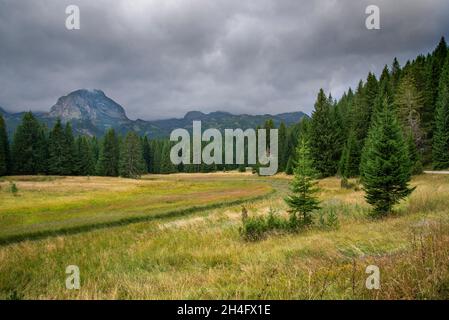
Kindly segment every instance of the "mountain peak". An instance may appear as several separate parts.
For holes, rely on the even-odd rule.
[[[296,123],[306,114],[299,112],[287,113],[276,115],[252,115],[244,114],[238,115],[223,111],[204,113],[200,111],[188,111],[182,119],[175,118],[162,120],[147,121],[139,119],[135,121],[128,119],[123,107],[108,97],[102,90],[94,89],[79,89],[59,98],[49,113],[33,112],[37,118],[51,128],[59,117],[64,123],[70,121],[76,134],[103,136],[108,129],[114,128],[120,135],[130,131],[134,131],[141,135],[147,135],[152,138],[168,137],[174,129],[183,128],[188,130],[192,129],[192,121],[199,120],[203,122],[204,128],[215,128],[220,130],[238,128],[246,129],[255,128],[271,118],[277,126],[283,121],[288,125]],[[0,108],[0,113],[4,116],[7,123],[8,133],[12,135],[16,127],[20,124],[23,113],[9,113]]]
[[[186,113],[184,117],[185,120],[200,120],[205,114],[199,111],[190,111]]]
[[[101,90],[96,89],[90,90],[84,89],[80,89],[69,93],[69,94],[58,99],[57,103],[52,107],[49,113],[50,117],[57,117],[64,121],[63,122],[76,120],[83,121],[90,121],[91,123],[104,122],[109,123],[119,121],[125,121],[129,120],[126,115],[125,111],[122,106],[121,106],[105,95],[105,93]]]
[[[106,96],[105,94],[102,90],[96,89],[79,89],[68,94],[70,95],[74,95],[91,96]]]

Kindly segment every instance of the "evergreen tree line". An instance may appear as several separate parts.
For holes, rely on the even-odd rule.
[[[390,71],[386,65],[377,81],[375,74],[369,73],[366,82],[360,81],[354,94],[350,88],[338,102],[320,90],[315,104],[315,108],[302,141],[306,141],[297,151],[292,189],[293,194],[286,200],[296,220],[298,212],[303,214],[302,223],[307,225],[310,221],[308,214],[317,208],[317,199],[314,195],[313,178],[326,177],[338,174],[343,177],[342,183],[351,177],[359,177],[364,189],[366,201],[373,206],[375,216],[384,216],[392,212],[393,206],[412,193],[415,189],[409,185],[412,173],[421,173],[424,166],[440,169],[449,169],[449,54],[446,42],[443,37],[436,49],[430,54],[407,62],[403,69],[395,57]]]
[[[135,132],[130,132],[124,137],[118,136],[114,129],[109,129],[101,139],[82,135],[75,137],[70,123],[63,124],[59,119],[51,130],[37,120],[30,111],[23,115],[22,121],[17,128],[10,145],[4,121],[0,115],[0,175],[12,174],[25,175],[47,174],[52,175],[73,175],[86,176],[90,175],[109,176],[137,177],[144,173],[163,174],[182,172],[188,173],[224,171],[240,169],[242,172],[248,165],[246,155],[244,164],[203,164],[174,165],[170,159],[170,152],[175,142],[166,139],[150,140],[147,136],[139,137]],[[284,144],[281,143],[281,150],[288,147],[287,134],[293,135],[283,123],[280,132],[280,136]],[[263,127],[267,129],[274,128],[273,120],[267,120]],[[224,161],[224,152],[221,157]],[[208,143],[203,142],[203,147]],[[286,167],[286,161],[282,165]],[[234,159],[236,154],[234,149]]]
[[[406,144],[413,174],[422,172],[423,166],[435,169],[449,169],[449,50],[443,37],[435,50],[426,56],[421,55],[412,61],[408,61],[403,68],[395,57],[391,67],[385,66],[378,80],[373,73],[369,73],[366,81],[360,81],[354,93],[351,88],[337,101],[320,90],[311,119],[306,119],[307,124],[306,137],[310,143],[311,155],[314,161],[314,166],[321,177],[339,175],[347,178],[361,176],[362,154],[366,148],[369,135],[384,107],[390,110],[400,126],[402,137]]]
[[[385,107],[392,112],[401,129],[401,135],[406,144],[412,173],[421,173],[423,166],[439,169],[449,168],[449,50],[443,37],[435,50],[426,56],[421,55],[401,67],[395,58],[391,67],[385,66],[378,79],[373,73],[369,73],[366,81],[360,81],[355,91],[350,88],[338,101],[325,94],[323,90],[319,90],[312,118],[303,118],[298,124],[288,127],[282,122],[279,127],[279,171],[293,174],[296,162],[296,149],[298,142],[303,138],[309,142],[310,152],[315,169],[321,177],[338,175],[348,178],[362,175],[362,154],[367,147],[370,131]],[[134,177],[144,173],[207,172],[233,170],[238,169],[243,171],[245,167],[250,166],[257,170],[257,165],[209,165],[205,164],[173,165],[170,160],[170,150],[174,143],[167,139],[151,140],[131,132],[124,137],[119,137],[112,128],[100,139],[84,136],[74,137],[69,123],[64,125],[59,120],[50,131],[29,112],[24,115],[22,122],[17,128],[11,143],[8,139],[4,121],[0,116],[0,175],[14,174],[93,175]],[[267,129],[274,128],[273,121],[268,120],[261,127]]]
[[[101,139],[88,136],[74,136],[70,123],[64,125],[59,119],[51,130],[37,120],[31,112],[26,112],[23,117],[21,123],[17,128],[10,146],[4,122],[0,115],[0,175],[12,174],[25,175],[45,174],[54,175],[77,175],[84,176],[88,175],[137,177],[144,173],[165,174],[180,172],[192,173],[237,170],[243,171],[250,166],[257,170],[258,164],[249,166],[247,157],[247,142],[245,139],[245,164],[187,164],[174,165],[169,158],[172,147],[175,143],[167,139],[150,140],[147,136],[139,137],[135,132],[130,132],[124,137],[119,137],[113,129],[109,129]],[[295,144],[291,142],[296,140],[297,130],[296,126],[288,128],[283,122],[279,129],[279,166],[282,172],[287,167],[288,161],[286,155],[295,148]],[[267,120],[260,128],[271,129],[275,127],[272,120]],[[234,161],[237,154],[234,149]],[[267,146],[271,142],[267,138]],[[224,147],[222,157],[224,163]],[[208,144],[203,141],[203,147]]]
[[[91,175],[110,176],[137,177],[146,172],[146,163],[144,157],[144,145],[145,139],[141,139],[136,133],[130,132],[123,138],[116,135],[115,131],[111,128],[100,141],[96,137],[82,136],[74,137],[70,123],[63,125],[59,119],[50,131],[37,120],[32,113],[24,113],[21,124],[17,127],[10,146],[3,118],[0,115],[0,175],[12,174],[25,175],[47,174],[52,175],[74,175],[87,176]]]

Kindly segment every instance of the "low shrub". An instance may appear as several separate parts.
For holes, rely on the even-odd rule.
[[[338,216],[335,209],[333,208],[332,208],[328,211],[326,225],[329,229],[338,229],[340,225],[339,226],[339,221]]]
[[[341,226],[340,225],[337,213],[335,208],[331,207],[320,210],[319,215],[318,226],[319,228],[328,230],[333,229],[337,229]]]
[[[242,214],[242,225],[240,232],[243,238],[248,241],[255,241],[263,239],[270,233],[277,232],[298,232],[303,229],[310,226],[310,225],[297,217],[297,215],[292,214],[287,218],[283,217],[274,209],[271,207],[267,216],[244,217],[244,220]],[[324,219],[323,225],[327,228],[338,228],[338,218],[334,209],[333,211],[328,214],[327,219]]]
[[[262,216],[258,216],[256,217],[249,217],[243,222],[243,226],[241,230],[241,233],[246,240],[251,241],[255,241],[260,240],[264,238],[268,229],[268,225],[266,219]]]
[[[18,192],[19,191],[17,186],[14,182],[10,182],[10,189],[11,193],[15,196],[17,196]]]
[[[271,208],[270,208],[267,220],[267,226],[269,230],[280,230],[288,228],[288,223],[285,219],[280,216],[279,215],[277,211]]]

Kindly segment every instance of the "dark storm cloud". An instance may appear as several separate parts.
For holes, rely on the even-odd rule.
[[[378,73],[397,56],[402,63],[420,53],[428,53],[449,29],[449,4],[447,0],[413,1],[408,0],[384,1],[325,0],[315,1],[283,0],[220,0],[77,1],[0,0],[0,105],[12,111],[30,110],[48,110],[59,96],[80,88],[98,88],[124,106],[131,118],[155,119],[182,115],[187,111],[194,109],[207,112],[221,110],[237,113],[273,113],[302,110],[310,113],[318,89],[322,87],[337,97],[349,86],[353,86],[370,71]],[[65,7],[70,4],[79,5],[81,12],[81,31],[69,31],[65,29]],[[381,31],[370,31],[365,28],[365,7],[370,4],[377,4],[381,10]]]

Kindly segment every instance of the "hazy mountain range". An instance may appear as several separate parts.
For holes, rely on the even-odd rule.
[[[306,115],[302,112],[283,113],[274,115],[250,115],[246,114],[236,115],[226,112],[219,111],[206,114],[198,111],[190,111],[182,118],[176,118],[161,120],[147,121],[139,119],[131,121],[127,116],[124,108],[108,97],[100,90],[91,90],[81,89],[59,98],[55,105],[51,107],[50,112],[32,112],[36,117],[51,128],[59,117],[64,122],[70,121],[76,134],[102,136],[107,129],[112,127],[121,134],[133,130],[142,135],[147,135],[151,138],[167,137],[173,129],[180,128],[191,129],[193,120],[201,120],[203,129],[212,128],[222,129],[229,128],[255,128],[263,123],[268,119],[273,119],[275,125],[279,125],[282,121],[289,125],[296,123]],[[20,122],[24,112],[16,113],[9,113],[0,107],[0,113],[5,119],[10,137]]]

